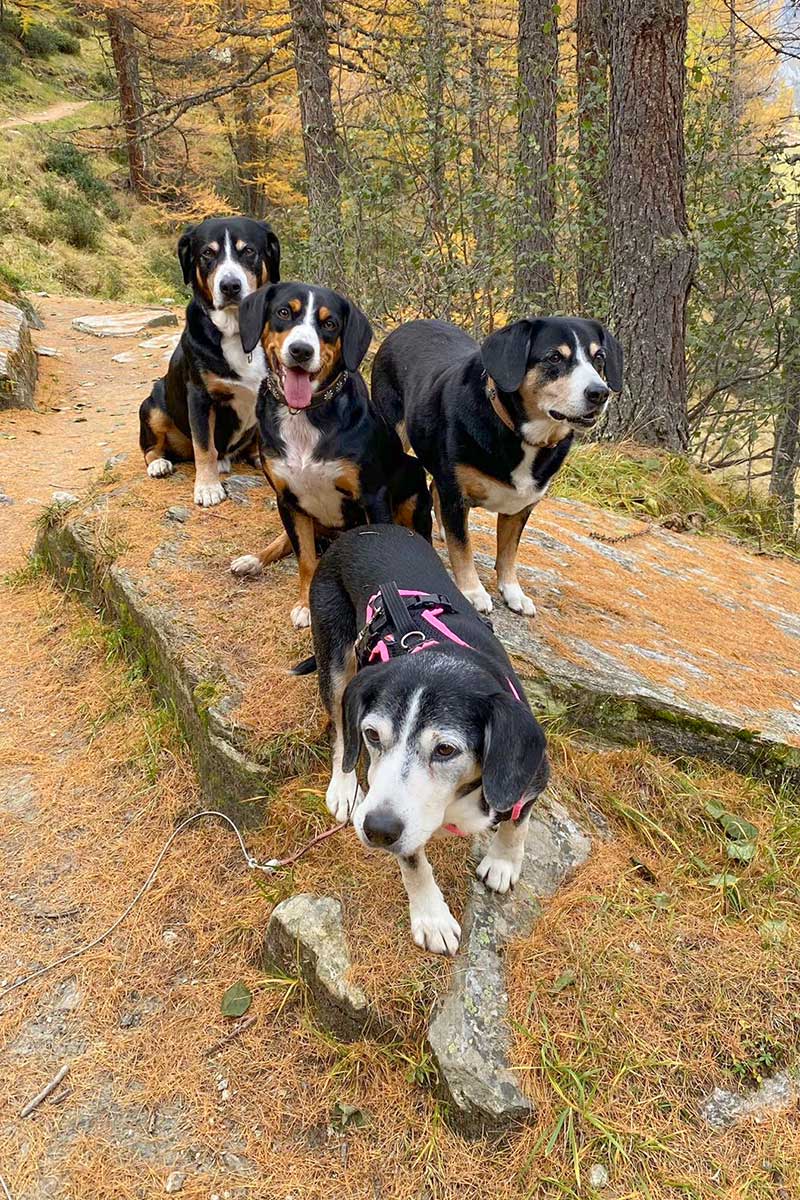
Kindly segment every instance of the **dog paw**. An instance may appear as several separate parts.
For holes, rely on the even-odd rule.
[[[488,853],[477,866],[476,875],[488,889],[501,894],[505,893],[517,883],[521,874],[522,861],[516,862],[504,857],[498,857]]]
[[[209,484],[196,484],[194,491],[194,501],[198,506],[207,507],[212,507],[221,503],[227,499],[227,494],[223,484],[220,482]]]
[[[230,568],[231,572],[240,577],[255,577],[261,574],[264,569],[260,560],[256,555],[250,554],[244,554],[231,561]]]
[[[326,792],[326,806],[337,822],[350,821],[353,812],[363,798],[363,794],[357,784],[355,774],[348,775],[332,776]]]
[[[231,461],[230,457],[226,456],[218,460],[218,470],[220,474],[229,474],[231,471]]]
[[[293,626],[298,629],[309,628],[311,624],[310,608],[302,604],[298,604],[291,610],[291,618]]]
[[[462,589],[463,593],[477,611],[480,612],[491,613],[493,606],[491,598],[486,590],[481,584],[477,588]]]
[[[412,936],[415,943],[421,948],[436,954],[455,955],[459,945],[461,933],[460,927],[444,901],[440,899],[434,903],[411,909],[410,914]]]
[[[528,616],[534,616],[536,612],[535,606],[531,599],[525,594],[519,584],[506,584],[500,583],[499,590],[508,607],[513,611]]]
[[[156,458],[147,465],[147,474],[153,478],[158,478],[167,476],[175,472],[175,466],[171,461],[165,458]]]

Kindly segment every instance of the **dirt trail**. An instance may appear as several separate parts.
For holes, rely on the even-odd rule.
[[[79,101],[60,101],[44,109],[0,120],[0,130],[10,129],[28,125],[46,124],[55,122],[70,116],[88,106],[92,102],[86,99]]]

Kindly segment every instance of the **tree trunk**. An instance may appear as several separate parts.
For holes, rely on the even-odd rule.
[[[556,155],[556,108],[558,73],[558,46],[557,7],[552,0],[519,0],[518,21],[519,116],[518,123],[518,230],[515,252],[515,296],[518,314],[528,311],[544,313],[552,310],[555,302],[554,265],[555,255],[553,225],[555,211],[554,174]]]
[[[653,446],[684,452],[688,444],[685,344],[687,298],[696,262],[696,249],[688,231],[684,187],[685,167],[683,137],[684,66],[687,26],[687,0],[614,0],[610,7],[610,56],[611,78],[609,180],[613,323],[626,352],[625,387],[611,407],[605,433],[614,438],[628,437]]]
[[[474,247],[472,256],[473,272],[473,333],[476,338],[491,332],[494,325],[491,279],[494,245],[494,220],[486,166],[486,147],[490,140],[487,122],[490,91],[488,76],[488,48],[480,29],[479,20],[481,10],[479,0],[469,0],[469,77],[468,116],[470,155],[470,224]]]
[[[257,179],[258,170],[266,165],[266,144],[260,130],[260,118],[267,119],[263,110],[263,99],[256,105],[251,87],[234,90],[232,99],[234,130],[232,141],[244,211],[254,218],[264,218],[267,208],[265,187]],[[229,16],[235,28],[247,28],[249,17],[247,0],[228,0],[223,5],[223,15]],[[233,56],[236,73],[240,78],[248,74],[253,65],[252,57],[245,45],[245,39],[239,39],[235,45]]]
[[[328,33],[322,0],[290,0],[291,16],[307,178],[309,218],[309,268],[314,280],[339,291],[346,288],[345,280],[340,176],[341,166],[332,101]]]
[[[796,209],[796,237],[794,258],[789,280],[790,310],[784,333],[784,358],[782,370],[783,386],[783,403],[776,419],[776,429],[770,483],[770,494],[777,500],[782,517],[788,529],[793,529],[795,521],[796,499],[796,478],[800,462],[800,204]]]
[[[147,194],[149,184],[146,155],[142,138],[143,130],[142,117],[143,111],[140,86],[138,52],[136,47],[134,26],[124,10],[109,9],[106,15],[109,38],[116,74],[119,98],[120,114],[125,136],[131,190],[141,198]]]
[[[442,0],[426,0],[424,8],[424,34],[422,57],[425,75],[425,95],[427,158],[426,178],[428,193],[428,232],[439,253],[426,257],[424,311],[447,319],[450,314],[450,289],[447,285],[447,267],[450,249],[445,208],[445,168],[446,158],[444,112],[444,91],[446,67],[446,42],[444,4]]]
[[[608,208],[607,145],[608,123],[608,35],[605,3],[601,0],[578,0],[576,31],[577,112],[578,130],[578,174],[580,194],[580,221],[577,275],[578,309],[583,313],[606,318],[604,298],[608,290]]]

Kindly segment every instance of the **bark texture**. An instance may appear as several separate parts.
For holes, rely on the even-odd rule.
[[[556,107],[558,72],[558,42],[557,9],[552,0],[519,0],[518,19],[519,118],[518,133],[519,180],[518,185],[518,228],[515,251],[515,296],[519,314],[525,311],[550,312],[555,302],[553,225],[555,210],[555,199],[553,178],[556,155]]]
[[[613,324],[626,352],[624,391],[611,406],[606,432],[613,438],[628,437],[649,445],[683,452],[688,446],[685,345],[687,299],[697,255],[688,231],[685,201],[685,167],[683,137],[684,64],[687,27],[686,0],[614,0],[609,7],[611,81],[609,183]]]
[[[118,89],[120,113],[125,137],[130,185],[133,192],[139,196],[145,196],[149,185],[147,163],[143,139],[142,104],[139,70],[138,52],[135,39],[135,28],[124,10],[108,9],[106,16],[107,24]]]
[[[608,124],[608,43],[607,6],[602,0],[577,0],[576,36],[578,148],[581,224],[577,276],[578,305],[581,312],[604,317],[597,309],[597,294],[606,291],[608,264],[608,188],[606,143]]]
[[[328,32],[322,0],[291,0],[290,6],[308,191],[309,217],[309,269],[313,278],[326,286],[339,290],[346,289],[344,264],[340,174],[341,165],[332,99]]]
[[[234,124],[231,146],[236,162],[243,209],[247,214],[255,218],[266,217],[267,201],[265,189],[258,179],[258,170],[268,167],[268,148],[262,130],[264,96],[260,94],[258,104],[251,87],[234,90],[232,101]],[[242,38],[235,45],[233,56],[237,75],[242,79],[252,71],[253,60]],[[228,0],[227,11],[234,27],[246,28],[250,19],[247,0]]]
[[[786,526],[793,530],[796,513],[796,481],[800,460],[800,204],[796,210],[796,240],[790,280],[790,310],[784,333],[784,358],[782,370],[783,386],[783,403],[776,419],[775,441],[770,480],[770,492],[777,500]]]

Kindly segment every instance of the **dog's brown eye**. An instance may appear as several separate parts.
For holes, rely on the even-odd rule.
[[[201,259],[206,262],[213,260],[217,253],[210,248],[205,248],[201,254]]]
[[[597,368],[604,371],[606,360],[606,356],[602,351],[598,351],[594,358],[594,363]]]
[[[336,321],[331,318],[327,318],[323,324],[323,327],[327,330],[332,331],[336,329],[337,325]]]
[[[363,735],[367,743],[371,745],[378,745],[380,742],[380,737],[377,731],[371,728],[365,728],[363,731]]]
[[[560,364],[562,360],[562,354],[558,351],[554,351],[546,356],[546,361],[551,364],[556,365]]]
[[[445,760],[450,759],[459,753],[458,747],[448,743],[440,743],[434,748],[433,757],[440,760]]]
[[[281,307],[277,312],[277,316],[281,319],[287,320],[291,319],[291,313],[288,307]]]

